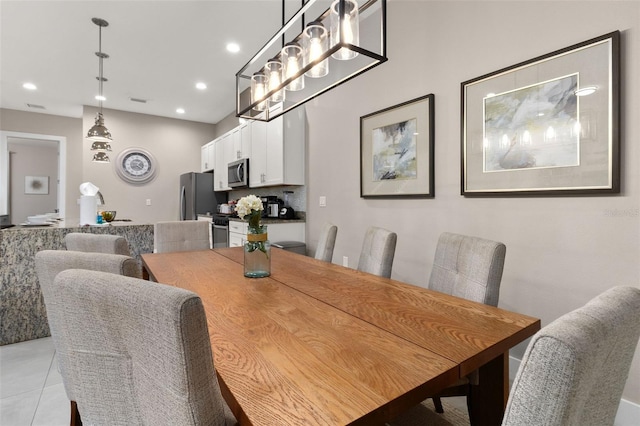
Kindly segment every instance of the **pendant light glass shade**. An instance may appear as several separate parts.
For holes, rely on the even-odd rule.
[[[335,0],[331,6],[330,34],[331,46],[335,46],[336,44],[345,43],[353,45],[359,45],[359,30],[358,5],[356,1],[350,0],[345,0],[342,2],[339,0]],[[339,60],[349,60],[355,58],[358,54],[358,52],[345,48],[343,48],[332,54],[332,57]],[[340,7],[342,3],[345,7]]]
[[[278,58],[273,58],[267,62],[265,67],[268,78],[268,87],[269,91],[277,89],[281,86],[282,82],[282,63]],[[269,103],[279,103],[285,101],[285,89],[281,87],[281,89],[272,94],[269,99]]]
[[[300,72],[304,65],[303,58],[303,49],[297,42],[290,42],[283,47],[281,52],[283,68],[283,81],[292,77],[293,77]],[[304,89],[304,73],[286,86],[286,90],[291,91],[298,91]]]
[[[262,72],[257,72],[253,74],[251,81],[251,102],[254,103],[258,102],[259,103],[253,107],[257,111],[265,111],[268,107],[268,100],[264,99],[267,92],[267,76]]]
[[[92,162],[106,163],[110,163],[110,160],[108,156],[105,152],[96,152],[93,157]]]
[[[92,143],[91,150],[94,151],[112,151],[111,146],[109,142],[101,141],[95,141]]]
[[[102,113],[98,112],[96,116],[95,123],[89,130],[87,134],[87,139],[97,142],[111,142],[112,138],[110,133],[108,129],[104,125],[104,119]]]
[[[318,21],[314,21],[307,25],[304,32],[305,64],[306,65],[310,64],[317,60],[328,50],[329,44],[329,40],[328,33],[324,25]],[[329,72],[329,63],[328,59],[324,59],[305,73],[306,76],[314,78],[318,78],[326,76]]]

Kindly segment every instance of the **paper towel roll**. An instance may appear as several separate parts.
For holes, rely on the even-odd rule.
[[[80,226],[87,225],[97,225],[97,197],[95,196],[82,195],[80,199]]]

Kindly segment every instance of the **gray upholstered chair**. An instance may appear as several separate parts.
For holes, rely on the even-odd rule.
[[[69,269],[86,269],[107,272],[132,277],[140,277],[140,269],[138,263],[132,258],[128,256],[112,254],[99,254],[75,251],[57,250],[45,250],[37,253],[35,257],[36,272],[47,312],[47,317],[54,345],[57,351],[58,364],[67,396],[71,402],[71,425],[77,424],[78,418],[76,402],[71,379],[67,373],[68,359],[59,352],[59,325],[65,314],[54,308],[54,291],[52,287],[54,279],[61,271]],[[88,319],[83,322],[90,322],[90,316]]]
[[[435,253],[434,262],[428,285],[429,289],[497,307],[506,251],[506,246],[502,243],[476,237],[462,235],[444,232],[439,238]],[[469,405],[472,392],[470,386],[477,385],[480,379],[477,370],[432,398],[437,412],[443,413],[440,397],[451,396],[466,396]]]
[[[532,337],[521,363],[513,384],[503,420],[503,426],[532,425],[561,426],[594,426],[613,425],[620,400],[640,334],[640,289],[632,287],[614,287],[601,294],[582,307],[561,317],[545,327]]]
[[[209,235],[211,231],[211,223],[206,221],[187,220],[185,221],[169,221],[159,222],[154,225],[154,252],[158,253],[183,251],[202,250],[211,248]]]
[[[357,269],[360,271],[366,272],[380,276],[390,278],[391,274],[397,239],[396,233],[377,227],[369,227],[365,235]]]
[[[65,236],[65,243],[68,250],[74,251],[91,252],[123,255],[127,256],[131,256],[129,246],[127,241],[124,237],[116,235],[83,233],[70,233]]]
[[[59,274],[54,281],[54,293],[52,308],[60,313],[59,333],[60,351],[69,361],[69,373],[73,378],[73,389],[84,424],[110,425],[228,425],[236,423],[221,394],[214,367],[205,312],[201,300],[195,293],[174,287],[102,272],[82,270],[68,270]]]
[[[337,226],[330,223],[325,223],[321,231],[318,243],[315,254],[315,259],[321,260],[327,262],[331,262],[332,260],[335,243],[337,232]]]

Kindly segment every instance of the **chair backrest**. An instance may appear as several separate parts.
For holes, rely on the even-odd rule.
[[[106,254],[100,254],[74,251],[58,250],[44,250],[36,253],[35,260],[36,272],[47,312],[47,318],[55,348],[59,351],[59,323],[64,320],[64,313],[52,308],[54,295],[53,284],[54,279],[61,271],[69,269],[84,269],[107,272],[132,277],[140,277],[140,269],[135,259],[124,255]],[[67,373],[68,360],[58,352],[57,356],[63,381],[69,400],[75,401],[70,378]],[[84,322],[91,321],[89,316]]]
[[[315,255],[315,259],[324,260],[322,261],[331,262],[332,260],[335,243],[337,232],[337,226],[330,223],[325,223],[321,231],[320,236],[316,250]]]
[[[211,223],[206,221],[188,220],[184,221],[171,221],[159,222],[154,225],[154,252],[159,253],[184,251],[211,249],[209,235],[211,231]]]
[[[499,292],[506,252],[506,246],[502,243],[475,237],[444,232],[439,238],[429,282],[428,288],[433,290],[493,306],[497,306],[499,298]]]
[[[124,237],[116,235],[99,234],[83,233],[70,233],[65,236],[65,242],[67,249],[73,251],[92,252],[123,255],[127,256],[131,256],[131,254],[127,240]]]
[[[63,320],[60,325],[60,350],[69,360],[69,371],[73,378],[74,392],[83,424],[112,425],[145,424],[150,425],[225,425],[225,406],[215,373],[205,313],[200,299],[195,293],[165,285],[107,273],[83,270],[68,270],[60,273],[54,281],[54,309],[59,310]]]
[[[392,267],[397,239],[396,233],[377,227],[369,227],[365,235],[357,269],[361,271],[370,273],[387,278],[391,276]]]
[[[632,360],[640,335],[640,289],[632,287],[614,287],[599,295],[584,306],[557,319],[534,335],[527,348],[512,387],[502,425],[592,426],[613,425]]]

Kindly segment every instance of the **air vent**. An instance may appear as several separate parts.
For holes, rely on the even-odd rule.
[[[47,109],[44,106],[35,104],[31,104],[27,103],[27,105],[29,108],[40,109]]]
[[[145,103],[147,102],[147,100],[138,98],[130,98],[130,99],[132,102]]]

